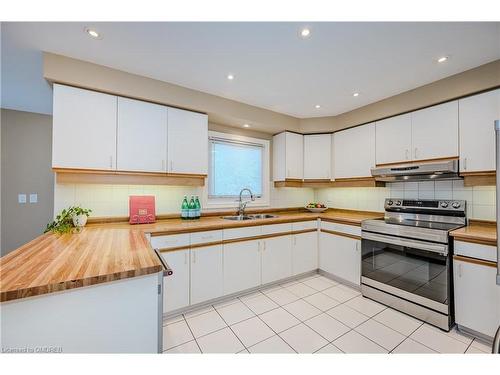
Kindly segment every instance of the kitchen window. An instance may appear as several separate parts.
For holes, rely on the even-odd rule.
[[[254,193],[255,202],[251,202],[248,206],[262,206],[269,205],[269,141],[255,138],[215,132],[209,132],[209,167],[206,205],[213,207],[236,207],[241,188],[248,188]],[[247,192],[243,199],[250,199]]]

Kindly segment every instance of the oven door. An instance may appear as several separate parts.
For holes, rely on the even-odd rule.
[[[450,261],[448,255],[448,245],[362,231],[362,283],[410,301],[446,314],[449,310],[451,283]]]

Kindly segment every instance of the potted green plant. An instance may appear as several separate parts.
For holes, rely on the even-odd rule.
[[[48,224],[44,232],[45,233],[50,231],[58,234],[62,234],[71,232],[75,227],[78,232],[85,226],[88,217],[93,210],[82,208],[78,206],[71,206],[70,208],[64,209],[56,216],[55,220]]]

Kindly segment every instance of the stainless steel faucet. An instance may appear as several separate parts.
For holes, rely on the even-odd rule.
[[[249,188],[242,188],[239,194],[239,204],[238,208],[237,215],[242,216],[244,216],[246,206],[250,201],[247,201],[243,202],[242,199],[242,194],[244,191],[248,191],[249,192],[251,201],[256,201],[255,200],[255,198],[252,192]]]

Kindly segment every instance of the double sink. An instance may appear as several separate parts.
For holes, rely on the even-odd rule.
[[[221,218],[227,220],[240,221],[247,220],[266,219],[275,218],[279,216],[268,214],[256,214],[254,215],[240,215],[228,216],[224,216]]]

